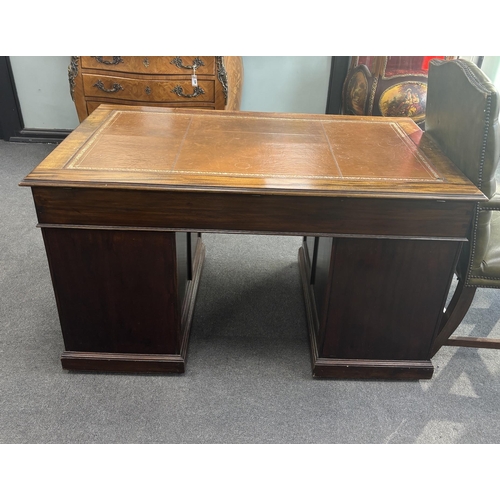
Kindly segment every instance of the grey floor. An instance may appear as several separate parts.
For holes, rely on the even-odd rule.
[[[18,188],[19,181],[53,149],[53,145],[0,143],[0,443],[500,443],[500,351],[445,347],[434,357],[435,373],[429,382],[312,380],[305,317],[297,260],[300,237],[204,235],[207,253],[192,329],[187,368],[185,375],[134,375],[75,373],[62,370],[59,358],[63,345],[44,248],[29,188]],[[500,336],[500,290],[480,290],[460,330],[461,334]]]

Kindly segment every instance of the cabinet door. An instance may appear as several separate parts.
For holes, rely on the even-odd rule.
[[[399,360],[429,360],[432,341],[440,322],[457,257],[461,247],[461,241],[376,238],[335,238],[332,250],[330,278],[330,288],[326,302],[327,312],[323,317],[319,343],[320,358]]]
[[[175,233],[158,231],[106,230],[57,228],[42,228],[66,350],[72,351],[158,354],[179,354],[181,340],[180,323]]]

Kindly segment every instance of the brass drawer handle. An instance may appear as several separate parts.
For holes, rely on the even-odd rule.
[[[201,66],[204,66],[204,62],[198,57],[195,58],[192,65],[183,65],[182,61],[182,57],[176,56],[170,63],[181,69],[185,69],[190,70],[195,69]]]
[[[184,94],[183,91],[182,86],[178,85],[170,92],[172,92],[181,97],[188,98],[193,98],[205,93],[205,92],[202,88],[198,86],[194,88],[194,90],[193,94]]]
[[[146,86],[145,91],[147,95],[150,95],[151,93],[151,88],[148,86]]]
[[[113,84],[111,89],[107,89],[101,80],[98,80],[93,86],[98,88],[100,90],[107,93],[114,93],[124,89],[120,84],[116,83]]]
[[[107,60],[104,60],[102,56],[94,56],[94,57],[99,63],[107,65],[116,65],[120,63],[124,63],[124,62],[121,56],[113,56],[111,61]]]

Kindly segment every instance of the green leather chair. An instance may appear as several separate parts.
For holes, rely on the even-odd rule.
[[[448,61],[432,61],[429,68],[425,131],[438,144],[440,148],[461,171],[488,197],[488,201],[478,203],[470,232],[469,242],[463,247],[456,270],[458,281],[455,292],[446,310],[432,349],[432,356],[444,345],[454,345],[470,347],[484,347],[500,349],[500,340],[483,338],[451,336],[464,318],[473,300],[477,287],[500,288],[500,193],[496,194],[495,172],[500,159],[499,94],[487,76],[474,63],[461,59]]]

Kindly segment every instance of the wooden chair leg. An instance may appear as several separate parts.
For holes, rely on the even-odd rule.
[[[457,287],[450,303],[443,316],[440,330],[434,341],[431,352],[431,357],[435,355],[443,345],[458,345],[449,343],[449,338],[460,324],[468,311],[475,295],[477,288],[464,286],[463,280],[459,280]]]
[[[465,337],[450,337],[445,343],[444,345],[450,345],[468,347],[485,348],[496,349],[500,349],[500,339],[479,338]]]

